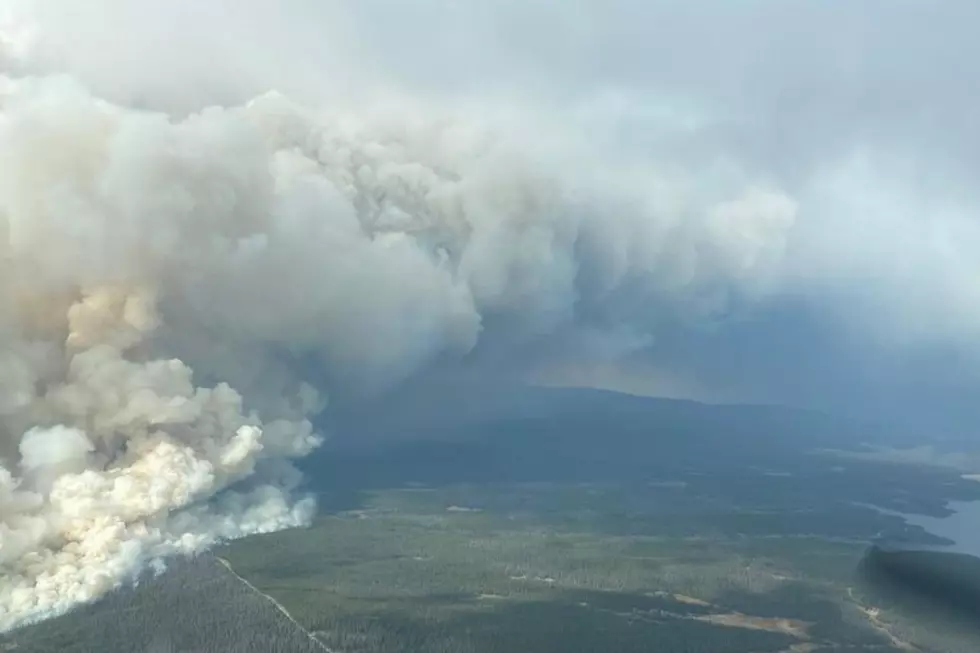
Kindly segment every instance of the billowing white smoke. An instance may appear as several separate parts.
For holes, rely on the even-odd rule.
[[[578,321],[602,325],[654,320],[663,308],[714,312],[730,293],[762,291],[794,220],[795,204],[778,192],[728,179],[701,182],[673,171],[592,154],[583,146],[518,127],[500,134],[447,116],[315,114],[272,92],[240,107],[212,108],[179,120],[102,101],[68,77],[0,77],[0,631],[65,611],[131,580],[170,555],[198,552],[219,540],[306,524],[315,510],[311,499],[297,495],[298,477],[287,461],[308,453],[320,442],[308,419],[322,409],[330,387],[313,388],[289,360],[301,358],[333,382],[372,388],[399,382],[437,358],[466,355],[502,321],[508,337],[537,336]]]

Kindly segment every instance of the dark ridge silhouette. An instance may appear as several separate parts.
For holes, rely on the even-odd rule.
[[[948,501],[980,500],[980,483],[960,478],[958,471],[935,467],[846,457],[826,453],[826,449],[861,450],[865,442],[883,441],[881,428],[808,411],[767,406],[725,406],[633,396],[600,390],[521,388],[492,393],[468,402],[456,393],[434,405],[424,392],[384,404],[384,409],[360,414],[339,414],[324,428],[332,436],[326,445],[298,463],[306,473],[307,488],[320,496],[323,510],[357,508],[360,492],[417,484],[432,485],[544,482],[569,483],[604,482],[643,484],[661,480],[683,480],[692,494],[715,497],[733,505],[761,505],[785,511],[781,519],[792,530],[838,536],[844,523],[855,522],[847,534],[866,542],[880,532],[894,537],[903,531],[919,544],[950,544],[897,517],[875,514],[855,501],[902,513],[949,517]],[[831,514],[836,527],[829,531],[814,518],[813,510]],[[768,471],[785,476],[765,476]]]

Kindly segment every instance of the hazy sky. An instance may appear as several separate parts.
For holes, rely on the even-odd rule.
[[[792,1],[605,2],[532,0],[528,2],[362,2],[349,18],[373,68],[403,87],[459,97],[501,96],[560,115],[577,112],[594,136],[653,159],[708,166],[722,160],[781,186],[799,203],[800,213],[785,254],[781,291],[729,325],[655,332],[643,359],[597,366],[600,379],[615,386],[720,399],[789,402],[927,420],[949,419],[969,429],[976,420],[980,341],[980,125],[975,118],[980,95],[980,53],[973,28],[980,20],[980,6],[973,2],[885,1],[860,2]]]
[[[622,0],[443,0],[320,2],[314,0],[171,2],[21,0],[58,56],[48,59],[49,68],[70,70],[111,98],[186,111],[207,103],[243,100],[272,87],[317,106],[416,105],[496,116],[501,121],[558,123],[600,150],[682,169],[693,176],[727,174],[776,186],[798,205],[772,288],[723,322],[630,327],[624,347],[619,327],[597,348],[579,334],[548,341],[546,376],[714,399],[787,402],[877,412],[965,415],[980,384],[980,202],[976,182],[980,168],[980,125],[975,118],[980,82],[980,58],[975,36],[980,6],[971,1],[875,0],[860,3],[817,0],[670,1]],[[629,363],[610,364],[610,352],[629,352]]]

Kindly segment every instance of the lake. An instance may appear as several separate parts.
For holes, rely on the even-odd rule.
[[[956,544],[943,548],[944,550],[970,554],[980,557],[980,502],[974,501],[954,501],[947,504],[950,509],[956,511],[953,515],[943,518],[938,518],[913,514],[899,513],[908,523],[919,526],[935,535],[954,541]]]

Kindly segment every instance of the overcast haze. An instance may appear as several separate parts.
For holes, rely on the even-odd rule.
[[[607,387],[674,397],[792,404],[871,416],[971,439],[980,371],[980,127],[976,121],[980,8],[974,2],[649,2],[562,0],[435,2],[15,0],[0,12],[0,218],[5,237],[0,275],[0,392],[0,630],[89,601],[167,556],[201,550],[217,540],[303,524],[314,511],[290,463],[319,444],[311,422],[330,402],[367,401],[410,380],[466,375]]]

